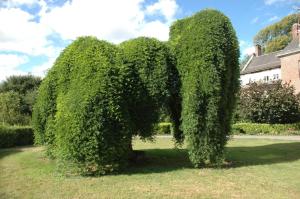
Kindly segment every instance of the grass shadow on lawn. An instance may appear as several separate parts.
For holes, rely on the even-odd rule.
[[[227,165],[227,164],[220,167],[209,167],[218,169],[235,168],[248,166],[261,165],[267,165],[279,163],[284,163],[296,161],[300,159],[300,142],[293,142],[289,143],[279,143],[267,145],[260,146],[232,147],[227,147],[226,159],[231,163]],[[188,157],[188,153],[186,149],[145,149],[146,160],[141,163],[132,166],[124,173],[127,174],[145,173],[143,174],[152,173],[160,173],[173,171],[185,168],[193,168],[193,166],[190,162]]]
[[[147,149],[142,151],[146,152],[145,153],[145,160],[139,162],[135,164],[130,166],[130,168],[125,171],[125,174],[131,174],[140,173],[138,174],[145,173],[143,174],[152,173],[161,173],[165,172],[172,171],[184,168],[193,168],[192,164],[190,163],[186,149]]]
[[[14,147],[10,148],[0,148],[0,159],[1,159],[7,156],[13,155],[17,153],[22,152],[25,150],[30,150],[28,149],[35,147],[31,145],[27,146]]]
[[[286,163],[296,161],[300,159],[300,142],[291,142],[289,143],[279,143],[260,146],[246,147],[227,147],[227,153],[226,158],[233,162],[233,167],[239,167],[257,165],[267,165],[279,163]]]

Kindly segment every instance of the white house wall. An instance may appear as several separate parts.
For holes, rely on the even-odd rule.
[[[259,72],[249,74],[241,75],[240,80],[241,78],[241,85],[245,85],[249,83],[250,82],[264,81],[266,76],[268,76],[269,81],[276,80],[276,77],[274,80],[274,77],[278,76],[278,79],[281,79],[281,69],[279,68],[275,68],[277,69],[273,69]]]

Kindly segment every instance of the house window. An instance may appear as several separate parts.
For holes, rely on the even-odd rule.
[[[266,82],[270,81],[269,80],[269,76],[264,76],[264,79],[262,79]]]
[[[279,78],[279,74],[273,74],[273,80],[278,80]]]

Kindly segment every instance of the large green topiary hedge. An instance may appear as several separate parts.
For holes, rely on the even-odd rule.
[[[127,41],[117,46],[104,41],[100,41],[92,37],[82,37],[76,40],[63,51],[43,81],[39,91],[33,114],[33,124],[35,132],[35,143],[47,145],[48,155],[58,159],[64,164],[73,165],[83,174],[102,174],[123,169],[128,165],[128,161],[133,157],[131,141],[133,136],[139,135],[143,139],[152,137],[154,133],[153,128],[159,116],[159,110],[168,110],[173,124],[173,135],[180,145],[186,135],[188,142],[190,158],[196,167],[208,162],[215,163],[223,157],[223,152],[230,129],[230,123],[235,100],[235,94],[238,89],[238,76],[239,72],[238,61],[239,51],[236,37],[229,20],[219,12],[211,10],[206,10],[186,19],[177,22],[172,26],[170,43],[164,43],[152,38],[142,37]],[[181,119],[183,123],[181,128]]]
[[[177,67],[181,77],[182,85],[181,93],[182,95],[182,128],[187,138],[190,161],[197,167],[207,163],[217,163],[222,160],[224,153],[224,149],[230,130],[233,109],[235,105],[236,97],[235,95],[239,88],[239,66],[238,62],[239,54],[237,37],[233,28],[228,18],[218,11],[212,10],[204,10],[189,18],[178,21],[171,27],[170,38],[170,42],[175,52],[177,59]]]

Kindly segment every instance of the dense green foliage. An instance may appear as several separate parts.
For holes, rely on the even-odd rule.
[[[196,167],[206,163],[219,163],[223,157],[232,118],[232,113],[236,99],[235,95],[239,87],[238,42],[234,31],[229,19],[219,12],[212,10],[205,10],[189,18],[176,22],[171,31],[171,41],[166,44],[155,39],[142,37],[124,42],[118,46],[90,37],[83,37],[76,40],[63,51],[42,83],[39,90],[37,102],[34,108],[33,122],[35,133],[35,140],[37,144],[45,144],[47,148],[47,153],[61,161],[76,166],[82,174],[102,174],[124,168],[135,155],[132,151],[132,137],[139,135],[142,139],[151,138],[155,134],[153,128],[158,121],[161,111],[166,111],[172,123],[172,127],[164,128],[163,132],[172,132],[177,143],[181,144],[186,135],[188,142],[190,158]]]
[[[238,109],[238,113],[240,120],[244,121],[248,121],[256,123],[291,123],[298,122],[300,118],[299,105],[297,98],[294,94],[294,88],[287,84],[282,84],[281,81],[278,81],[273,83],[253,83],[241,89]]]
[[[233,134],[237,134],[258,135],[300,135],[300,123],[284,124],[276,124],[256,123],[235,123],[237,124],[233,124],[232,129]]]
[[[120,45],[122,52],[124,64],[135,71],[138,76],[137,78],[140,82],[138,90],[139,89],[143,96],[134,94],[127,98],[131,116],[133,119],[136,126],[136,133],[144,138],[153,135],[153,125],[158,119],[160,110],[165,109],[169,114],[174,124],[176,133],[174,135],[178,142],[182,142],[182,137],[179,129],[180,121],[180,107],[176,104],[180,104],[179,93],[179,79],[175,64],[175,60],[166,44],[163,43],[155,39],[142,37],[124,42]]]
[[[26,125],[30,124],[33,106],[36,96],[36,91],[40,84],[41,78],[30,75],[26,75],[24,76],[12,76],[8,78],[0,84],[0,119],[2,123],[9,125]]]
[[[28,145],[32,145],[33,143],[34,138],[33,134],[33,130],[31,127],[23,126],[0,126],[0,148],[4,148],[18,146]]]
[[[263,51],[267,53],[268,53],[280,50],[287,46],[287,44],[291,41],[292,37],[291,33],[290,35],[292,25],[298,21],[298,15],[294,14],[285,17],[280,21],[266,27],[258,32],[257,34],[254,38],[254,44],[259,44],[263,47]]]
[[[190,160],[197,167],[207,163],[217,163],[222,160],[224,153],[224,149],[230,130],[232,115],[236,100],[236,94],[239,88],[239,53],[238,42],[233,28],[228,18],[219,12],[214,10],[206,10],[196,14],[192,17],[177,21],[171,28],[170,41],[177,58],[177,67],[181,77],[182,87],[181,91],[182,99],[182,128],[187,139]]]

